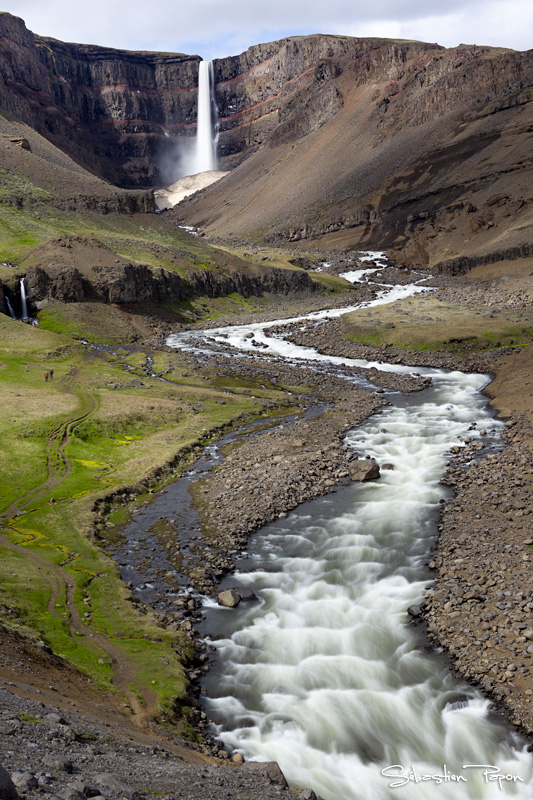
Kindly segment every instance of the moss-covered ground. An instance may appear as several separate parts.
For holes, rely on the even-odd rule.
[[[129,340],[132,332],[118,310],[95,304],[90,313],[81,314],[81,306],[51,303],[42,314],[38,328],[0,314],[0,472],[2,476],[0,507],[0,607],[5,611],[1,622],[40,640],[92,678],[102,688],[117,691],[137,714],[165,714],[186,703],[187,682],[183,664],[191,646],[180,632],[163,630],[150,612],[140,608],[121,580],[116,566],[97,544],[95,501],[125,488],[141,487],[148,492],[146,478],[160,473],[169,462],[187,464],[191,448],[225,428],[258,417],[286,401],[281,389],[259,387],[255,382],[219,375],[213,366],[201,368],[186,355],[131,347],[100,348],[78,341]]]
[[[476,307],[440,301],[437,293],[419,295],[388,305],[371,308],[362,308],[341,318],[341,323],[344,334],[350,340],[373,346],[389,345],[409,350],[448,352],[462,354],[474,351],[491,350],[496,348],[529,344],[533,341],[533,313],[526,309],[492,309],[486,306]]]

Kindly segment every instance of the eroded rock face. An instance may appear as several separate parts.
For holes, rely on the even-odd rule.
[[[35,35],[27,30],[23,20],[3,12],[0,16],[0,54],[2,61],[2,74],[0,78],[0,101],[2,108],[28,124],[91,170],[114,183],[127,186],[150,185],[157,182],[157,163],[171,150],[172,136],[191,134],[196,114],[196,85],[199,57],[178,54],[136,53],[86,45],[68,44]]]
[[[68,303],[95,300],[106,303],[127,304],[141,302],[183,301],[197,295],[216,297],[237,292],[245,297],[258,296],[264,293],[287,294],[314,291],[314,285],[307,273],[267,266],[251,271],[227,270],[189,270],[185,277],[166,269],[152,269],[148,266],[116,258],[114,253],[100,243],[80,237],[66,237],[51,243],[43,248],[42,254],[33,256],[34,263],[27,267],[25,277],[26,289],[29,301],[34,304],[53,299]]]
[[[495,110],[525,103],[530,99],[533,56],[529,53],[500,52],[474,46],[446,49],[434,44],[410,43],[336,36],[315,35],[290,37],[276,42],[254,46],[241,55],[215,60],[214,69],[220,128],[219,147],[222,169],[231,168],[252,154],[262,143],[273,147],[295,141],[316,130],[341,111],[351,90],[362,86],[374,105],[372,114],[379,122],[378,138],[403,125],[418,125],[456,109],[474,109],[478,103],[492,103]],[[121,186],[168,185],[180,176],[172,173],[183,141],[196,133],[198,56],[123,51],[89,45],[67,44],[31,33],[20,18],[0,12],[0,54],[2,61],[0,100],[2,108],[24,121],[97,174]],[[336,222],[321,223],[321,232],[335,226]],[[293,238],[304,238],[310,232],[294,231]]]

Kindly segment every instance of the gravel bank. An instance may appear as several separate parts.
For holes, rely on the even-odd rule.
[[[474,353],[464,356],[439,352],[420,351],[411,351],[386,345],[375,347],[350,341],[345,338],[342,323],[337,320],[330,320],[317,325],[308,325],[303,330],[301,324],[284,326],[285,336],[295,344],[314,347],[322,353],[330,355],[384,362],[395,364],[404,364],[416,367],[433,367],[452,370],[458,369],[464,372],[493,372],[496,362],[509,353],[513,350],[501,348],[496,351]]]
[[[84,800],[95,797],[111,800],[148,800],[152,797],[185,800],[217,800],[221,798],[279,800],[280,796],[299,798],[303,790],[289,790],[281,772],[275,763],[263,764],[221,762],[187,753],[185,748],[138,731],[126,730],[123,722],[102,721],[103,711],[98,718],[80,713],[72,708],[75,704],[62,698],[61,685],[48,687],[57,693],[57,702],[24,697],[24,686],[18,681],[8,681],[0,690],[0,735],[1,763],[14,783],[18,794],[22,798],[43,797],[47,800]],[[8,799],[8,793],[0,772],[0,798]]]
[[[504,436],[507,446],[503,452],[472,460],[478,445],[469,445],[450,466],[442,482],[452,487],[455,496],[444,508],[440,522],[435,559],[430,563],[436,575],[435,587],[428,591],[422,609],[430,640],[448,651],[456,671],[497,701],[515,725],[531,735],[533,730],[533,591],[531,582],[533,558],[533,472],[528,442],[533,432],[527,420],[518,419],[510,422]]]
[[[421,613],[427,622],[429,638],[438,646],[446,649],[458,673],[478,687],[505,709],[512,723],[529,735],[533,735],[533,711],[530,704],[533,694],[533,592],[531,588],[533,531],[533,475],[531,456],[533,433],[528,415],[522,414],[508,418],[505,451],[481,459],[477,444],[472,444],[454,458],[442,482],[453,488],[455,498],[445,506],[439,527],[439,535],[432,567],[436,570],[436,585],[428,593]],[[446,354],[420,353],[368,347],[344,340],[338,321],[334,320],[302,331],[292,326],[291,341],[312,346],[327,354],[357,358],[382,359],[388,362],[485,372],[494,371],[518,354],[509,349],[470,355],[460,358]],[[518,391],[530,392],[523,384]]]

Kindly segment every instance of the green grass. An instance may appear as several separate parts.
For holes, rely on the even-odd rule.
[[[22,625],[19,629],[43,640],[58,654],[92,678],[100,688],[115,689],[113,668],[106,647],[116,647],[130,667],[129,692],[137,698],[157,697],[157,710],[171,718],[174,709],[186,706],[186,675],[178,653],[190,654],[190,645],[181,633],[162,630],[150,613],[141,614],[119,576],[118,568],[101,549],[93,533],[95,500],[112,490],[143,485],[142,480],[182,453],[185,466],[191,448],[230,426],[259,418],[287,401],[279,386],[262,389],[253,381],[221,376],[209,369],[185,376],[193,368],[189,357],[176,353],[155,352],[154,371],[165,375],[166,383],[144,376],[140,382],[124,366],[140,369],[147,363],[147,351],[120,350],[116,355],[95,352],[72,342],[73,331],[55,317],[55,303],[48,308],[51,325],[36,329],[3,317],[0,321],[0,376],[0,433],[4,442],[0,456],[4,490],[0,505],[5,520],[0,532],[15,549],[0,545],[0,601]],[[71,585],[81,622],[81,630],[72,629],[67,606],[66,585]],[[29,496],[17,516],[5,515],[11,503],[42,484],[40,492]],[[118,505],[108,519],[116,526],[127,520],[129,509]],[[59,482],[47,487],[47,453],[58,469],[53,473]],[[61,442],[70,469],[60,463],[58,449]],[[45,383],[42,372],[54,368],[54,380]],[[62,441],[68,428],[71,440]]]
[[[330,293],[339,293],[354,292],[354,286],[345,279],[334,275],[330,275],[323,273],[311,273],[310,276],[312,280]]]
[[[134,333],[126,321],[110,306],[98,303],[72,303],[68,304],[52,301],[39,313],[39,326],[44,330],[65,334],[79,340],[90,340],[95,343],[105,343],[117,341],[128,342],[134,338]]]
[[[350,340],[375,347],[392,346],[409,350],[458,353],[462,355],[502,347],[527,345],[533,342],[533,313],[509,310],[493,311],[483,307],[479,308],[441,303],[433,294],[416,297],[385,306],[359,310],[343,317],[340,323],[345,337]]]
[[[43,720],[36,716],[30,713],[24,712],[18,712],[17,717],[22,721],[35,724],[42,724]]]

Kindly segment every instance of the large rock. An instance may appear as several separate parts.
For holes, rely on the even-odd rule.
[[[12,780],[16,788],[25,792],[38,788],[38,781],[36,777],[32,772],[25,771],[23,772],[16,772],[12,773]]]
[[[94,781],[100,788],[114,792],[120,792],[121,795],[129,798],[138,794],[131,787],[112,773],[99,773],[94,776]]]
[[[253,771],[267,778],[270,783],[286,788],[288,785],[287,781],[282,771],[277,762],[272,761],[270,762],[246,762],[239,768],[248,771]]]
[[[18,800],[18,794],[14,784],[11,778],[3,766],[0,763],[0,800]]]
[[[246,602],[254,602],[259,601],[258,596],[250,589],[246,587],[235,587],[235,591],[237,592],[239,596],[241,601]]]
[[[353,481],[367,481],[376,479],[380,477],[380,467],[374,459],[359,459],[351,462],[348,467],[350,476]]]
[[[217,602],[221,606],[229,608],[233,608],[239,605],[241,598],[238,591],[234,589],[229,589],[223,591],[219,593]]]

